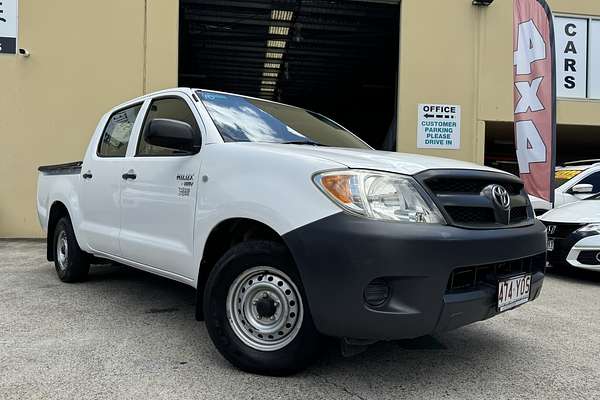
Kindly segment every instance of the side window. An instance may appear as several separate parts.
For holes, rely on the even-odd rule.
[[[125,157],[127,148],[134,124],[141,108],[143,104],[140,104],[115,112],[109,119],[101,138],[97,152],[97,155],[101,157]]]
[[[149,144],[145,140],[145,134],[149,127],[151,121],[155,119],[170,119],[188,123],[199,135],[199,128],[195,117],[188,105],[183,99],[177,98],[163,98],[154,100],[149,107],[139,139],[137,149],[136,156],[162,156],[179,155],[183,154],[179,151]]]
[[[582,184],[589,184],[593,185],[593,188],[592,193],[599,193],[600,191],[600,172],[596,172],[582,179],[579,183]]]

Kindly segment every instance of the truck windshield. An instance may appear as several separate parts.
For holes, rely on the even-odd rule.
[[[338,124],[324,116],[304,109],[273,102],[229,94],[197,90],[197,94],[201,99],[224,141],[229,142],[256,142],[315,145],[350,148],[371,149],[368,145]]]

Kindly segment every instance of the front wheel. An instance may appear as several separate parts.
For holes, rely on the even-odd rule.
[[[250,372],[268,375],[287,375],[305,368],[316,356],[321,343],[321,338],[314,326],[300,279],[292,259],[285,247],[277,243],[258,241],[240,243],[227,252],[219,261],[211,273],[204,294],[204,310],[208,332],[216,347],[225,358],[240,369]]]
[[[81,281],[87,278],[90,266],[88,254],[82,251],[78,245],[70,219],[67,217],[63,217],[58,222],[55,228],[53,244],[55,268],[59,279],[64,282],[76,282]]]

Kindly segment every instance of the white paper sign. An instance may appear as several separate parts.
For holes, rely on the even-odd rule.
[[[17,48],[18,7],[18,0],[0,0],[0,54],[16,54]]]
[[[588,45],[588,19],[580,18],[555,17],[555,35],[557,59],[557,97],[585,98],[587,94],[587,75],[588,67],[587,63]]]
[[[461,124],[461,109],[460,105],[424,104],[419,104],[418,109],[417,147],[422,148],[449,149],[460,149]]]

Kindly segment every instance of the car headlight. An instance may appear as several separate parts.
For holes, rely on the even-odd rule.
[[[592,223],[594,224],[590,224],[583,226],[584,227],[578,229],[577,232],[598,232],[600,235],[600,224]]]
[[[417,189],[418,185],[412,178],[396,174],[364,170],[344,170],[327,172],[316,174],[313,179],[315,183],[327,196],[344,210],[353,214],[369,218],[381,220],[422,223],[446,224],[444,218],[434,203]]]

